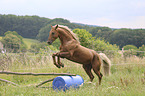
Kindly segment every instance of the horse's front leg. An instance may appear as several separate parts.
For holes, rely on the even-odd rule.
[[[57,56],[63,58],[70,58],[71,57],[70,52],[59,52]]]
[[[60,62],[60,58],[67,58],[67,59],[71,57],[70,52],[60,52],[57,54],[58,58],[58,64],[63,67],[64,67],[64,64]]]
[[[64,66],[65,65],[60,62],[60,58],[69,58],[70,57],[70,53],[68,52],[57,52],[59,53],[55,53],[52,55],[54,64],[55,65],[59,68],[62,66],[63,68]],[[58,58],[58,62],[56,62],[56,60],[55,56],[59,57]]]
[[[52,57],[53,59],[54,65],[56,65],[59,69],[60,67],[60,65],[56,62],[56,58],[55,57],[59,54],[57,53],[53,53]]]
[[[65,64],[61,63],[60,58],[60,56],[57,57],[58,61],[58,64],[62,67],[64,67],[64,65]]]

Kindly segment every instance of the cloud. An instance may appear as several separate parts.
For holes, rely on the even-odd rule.
[[[133,1],[127,0],[0,0],[0,14],[6,14],[25,15],[37,15],[42,17],[53,18],[64,18],[69,20],[72,22],[76,22],[81,23],[98,25],[105,26],[120,28],[122,27],[131,28],[145,28],[144,26],[145,18],[144,20],[145,12],[145,1],[143,0],[131,0]]]
[[[102,26],[114,28],[130,28],[134,29],[139,28],[145,28],[145,16],[133,16],[135,17],[131,17],[130,19],[126,19],[124,20],[122,19],[118,20],[117,18],[117,20],[111,17],[99,17],[97,18],[85,19],[81,21],[81,20],[74,21],[76,22],[79,21],[79,23],[82,23],[94,25]]]
[[[145,16],[137,16],[133,17],[131,19],[127,20],[123,21],[125,20],[119,20],[115,21],[117,20],[114,21],[113,19],[111,20],[110,18],[109,22],[105,23],[104,24],[105,20],[101,25],[103,25],[108,26],[112,28],[134,28],[132,29],[139,28],[145,28]]]

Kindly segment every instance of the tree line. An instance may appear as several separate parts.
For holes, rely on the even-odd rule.
[[[62,18],[58,18],[52,19],[36,16],[24,16],[8,15],[4,15],[0,14],[0,35],[4,37],[4,33],[8,31],[15,31],[20,35],[23,37],[28,38],[34,38],[39,40],[40,41],[47,41],[48,35],[51,28],[50,25],[60,24],[63,25],[67,26],[71,29],[73,30],[77,28],[81,29],[85,29],[87,31],[92,34],[93,38],[97,40],[98,38],[101,40],[105,40],[103,41],[108,42],[111,44],[115,44],[121,48],[126,45],[133,45],[137,47],[138,48],[144,45],[145,45],[145,29],[123,29],[125,28],[119,29],[114,29],[107,27],[90,26],[88,25],[82,24],[72,23],[68,20]]]

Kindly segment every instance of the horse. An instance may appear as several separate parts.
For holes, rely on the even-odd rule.
[[[60,58],[65,58],[69,60],[77,63],[82,64],[83,67],[85,71],[89,77],[90,78],[90,82],[92,82],[94,78],[94,76],[91,71],[92,68],[94,72],[98,77],[99,81],[99,85],[101,84],[101,80],[103,76],[101,72],[100,71],[101,63],[101,59],[99,55],[96,51],[89,49],[83,46],[81,46],[79,41],[73,32],[66,26],[61,25],[57,25],[53,26],[51,24],[51,31],[50,29],[48,40],[47,42],[50,46],[58,37],[61,43],[60,48],[60,52],[54,53],[52,55],[53,61],[55,66],[59,68],[64,67],[64,63],[63,65],[60,61]],[[56,58],[54,57],[57,57],[57,61],[56,63]]]
[[[99,53],[99,55],[101,59],[103,72],[103,75],[107,76],[111,75],[111,71],[110,73],[111,67],[111,62],[109,58],[103,53]]]

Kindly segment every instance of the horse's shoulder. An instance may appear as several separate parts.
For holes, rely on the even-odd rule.
[[[65,46],[68,50],[72,50],[78,47],[79,44],[74,40],[72,40],[68,42]]]

